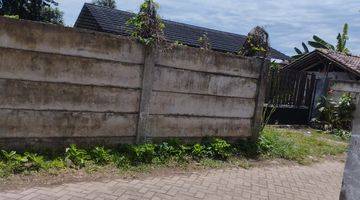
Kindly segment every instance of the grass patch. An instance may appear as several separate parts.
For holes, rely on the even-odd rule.
[[[281,129],[271,128],[267,127],[263,132],[260,137],[259,144],[260,154],[265,157],[276,158],[281,158],[298,161],[300,163],[306,162],[306,160],[312,157],[316,158],[331,155],[336,155],[341,154],[347,151],[347,144],[336,139],[332,138],[332,136],[325,135],[325,137],[323,133],[317,133],[313,132],[308,135],[301,133],[303,132],[286,129]]]
[[[115,149],[107,149],[103,147],[97,147],[88,150],[79,148],[72,144],[63,154],[56,157],[49,157],[33,153],[27,153],[20,154],[14,151],[1,151],[0,156],[0,177],[6,177],[13,174],[28,174],[34,172],[46,172],[50,174],[58,174],[65,170],[78,170],[82,168],[89,174],[96,172],[101,171],[107,167],[116,167],[122,172],[146,173],[156,168],[182,168],[186,169],[189,165],[196,163],[196,165],[205,168],[219,168],[227,166],[233,166],[245,168],[250,168],[252,165],[248,158],[256,158],[260,157],[265,159],[280,158],[296,161],[302,164],[306,164],[317,158],[323,157],[329,155],[337,155],[346,152],[347,148],[347,143],[340,138],[321,132],[311,130],[311,134],[304,134],[300,131],[288,129],[279,129],[267,127],[261,135],[258,142],[240,141],[234,144],[230,144],[224,140],[215,138],[208,138],[201,143],[191,144],[184,144],[176,140],[172,140],[156,144],[149,143],[138,145],[122,145]]]

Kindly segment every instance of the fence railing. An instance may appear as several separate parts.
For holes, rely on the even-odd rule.
[[[310,108],[312,103],[313,95],[315,87],[316,79],[315,75],[309,74],[305,72],[296,71],[288,70],[270,70],[268,76],[268,80],[267,91],[265,101],[266,105],[272,105],[277,107],[304,108]]]

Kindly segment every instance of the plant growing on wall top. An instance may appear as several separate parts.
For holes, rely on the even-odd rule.
[[[198,42],[201,48],[206,50],[210,50],[212,48],[211,45],[210,40],[207,34],[207,33],[203,34],[198,40]]]
[[[138,14],[127,22],[127,25],[131,26],[131,36],[135,38],[145,45],[150,46],[157,44],[165,40],[164,33],[163,31],[165,27],[160,17],[157,13],[157,10],[160,6],[152,0],[145,0],[143,4],[140,6],[140,10]]]
[[[244,56],[254,56],[267,57],[270,48],[269,45],[269,35],[265,30],[264,28],[258,26],[254,28],[253,28],[248,34],[245,42],[239,53],[240,54]]]

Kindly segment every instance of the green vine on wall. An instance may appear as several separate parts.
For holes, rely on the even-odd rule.
[[[157,12],[158,7],[159,9],[159,5],[152,0],[146,0],[141,4],[139,13],[128,21],[127,24],[131,28],[132,32],[131,31],[131,36],[147,46],[152,46],[161,42],[165,40],[164,34],[163,29],[164,31],[165,26]]]

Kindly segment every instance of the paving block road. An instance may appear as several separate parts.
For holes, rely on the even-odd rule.
[[[174,174],[170,176],[158,177],[151,177],[140,180],[126,180],[122,179],[110,180],[99,182],[85,182],[65,184],[57,186],[47,187],[38,187],[21,190],[0,192],[0,200],[66,200],[70,199],[75,200],[108,200],[145,199],[158,200],[162,199],[197,200],[201,199],[212,200],[222,199],[258,200],[338,200],[340,192],[344,163],[335,161],[327,161],[322,163],[309,166],[279,166],[252,168],[248,170],[239,168],[211,170],[203,172],[180,174]]]

